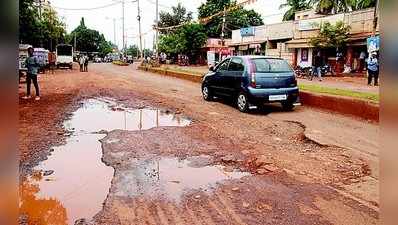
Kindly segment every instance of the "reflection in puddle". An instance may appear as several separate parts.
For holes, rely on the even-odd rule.
[[[37,175],[29,177],[21,186],[20,190],[21,196],[20,211],[29,217],[28,224],[74,224],[75,220],[82,218],[91,218],[102,208],[102,204],[108,194],[114,170],[101,162],[102,154],[100,139],[104,138],[105,134],[94,133],[103,130],[110,131],[115,129],[132,130],[142,130],[162,126],[186,126],[190,124],[190,120],[157,110],[147,109],[134,110],[121,107],[111,100],[97,99],[91,99],[83,102],[82,106],[73,114],[71,119],[63,123],[67,130],[73,131],[73,135],[67,138],[65,145],[54,148],[54,153],[33,169],[42,172]],[[54,171],[54,173],[44,177],[42,175],[46,171]]]
[[[118,175],[115,184],[115,195],[122,197],[130,197],[143,196],[159,198],[164,197],[178,202],[186,192],[192,189],[206,191],[210,191],[216,184],[229,179],[237,179],[251,174],[243,172],[226,172],[223,166],[219,165],[215,165],[199,167],[195,167],[195,161],[200,159],[193,159],[180,160],[176,158],[158,158],[160,159],[134,160],[124,169]]]

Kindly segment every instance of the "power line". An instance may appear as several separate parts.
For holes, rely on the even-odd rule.
[[[121,3],[121,1],[119,1],[105,5],[96,7],[88,8],[66,8],[55,6],[51,6],[57,9],[71,11],[88,11],[101,9],[113,6]]]

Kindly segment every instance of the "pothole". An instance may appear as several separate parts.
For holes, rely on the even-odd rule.
[[[65,145],[56,147],[50,156],[33,169],[35,173],[22,182],[20,189],[20,213],[28,216],[28,224],[73,224],[78,218],[91,218],[100,210],[109,190],[114,172],[113,168],[101,163],[102,151],[100,141],[107,135],[98,131],[125,130],[144,130],[156,127],[173,126],[188,126],[192,120],[162,110],[145,108],[141,109],[130,109],[118,104],[111,99],[90,99],[83,102],[81,106],[72,116],[70,120],[65,121],[64,126],[72,135],[67,137]]]
[[[170,157],[156,157],[144,160],[136,159],[131,160],[123,169],[117,172],[114,182],[114,196],[121,197],[133,198],[141,196],[153,199],[163,199],[163,200],[179,202],[183,196],[193,190],[197,191],[201,191],[209,193],[219,184],[227,180],[238,179],[251,174],[247,172],[241,172],[237,170],[230,171],[221,165],[209,165],[212,163],[204,156],[185,159],[181,159]]]

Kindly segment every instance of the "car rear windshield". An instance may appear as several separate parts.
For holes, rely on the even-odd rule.
[[[292,70],[289,64],[285,60],[281,59],[271,59],[263,58],[259,58],[257,59],[252,59],[252,61],[256,68],[256,72],[260,73],[264,73],[283,72],[292,72]]]
[[[72,46],[65,45],[63,46],[58,46],[57,49],[57,54],[63,56],[72,56]]]

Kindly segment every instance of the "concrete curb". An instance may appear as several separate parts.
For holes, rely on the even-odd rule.
[[[378,123],[379,121],[379,104],[364,100],[346,97],[315,93],[306,91],[300,91],[300,100],[302,104],[308,106],[342,114],[353,116],[359,118]],[[202,79],[202,76],[182,72],[170,71],[165,70],[157,68],[151,68],[140,66],[139,65],[138,69],[151,72],[173,77],[189,80],[195,82],[200,83]]]

